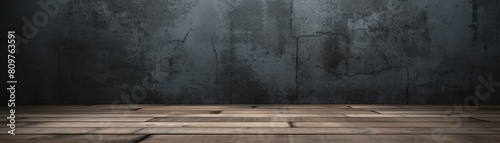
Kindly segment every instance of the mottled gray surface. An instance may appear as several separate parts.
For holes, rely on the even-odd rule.
[[[60,11],[27,43],[21,44],[18,61],[20,77],[18,103],[126,103],[130,102],[147,103],[394,103],[408,104],[455,103],[462,104],[466,96],[473,95],[476,86],[480,85],[477,76],[492,74],[495,81],[500,81],[500,0],[494,0],[130,0],[71,0],[60,6]],[[2,29],[14,29],[20,31],[23,24],[20,17],[25,16],[31,19],[33,13],[42,10],[35,1],[23,0],[8,0],[2,11]],[[479,102],[500,104],[500,90],[489,98]]]

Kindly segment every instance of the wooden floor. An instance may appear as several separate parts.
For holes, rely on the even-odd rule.
[[[292,143],[370,142],[420,143],[433,142],[467,142],[476,143],[489,142],[496,143],[500,142],[500,105],[481,105],[478,109],[471,111],[449,105],[212,105],[68,105],[33,105],[29,106],[17,106],[16,111],[16,136],[7,135],[6,117],[3,117],[1,129],[0,142],[5,143],[19,142],[34,143],[39,142],[102,143],[209,143],[260,143],[267,142]],[[7,116],[7,108],[0,108],[2,116]]]

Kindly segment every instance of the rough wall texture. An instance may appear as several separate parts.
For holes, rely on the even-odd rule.
[[[403,104],[456,103],[462,104],[467,96],[474,95],[475,87],[481,84],[476,77],[492,74],[494,81],[500,81],[500,1],[496,0],[136,0],[132,1],[114,0],[71,0],[60,6],[60,10],[45,27],[40,27],[37,35],[21,45],[19,55],[21,77],[19,103],[110,103],[114,102],[167,103],[399,103]],[[9,20],[3,28],[21,30],[21,16],[31,17],[37,11],[43,10],[33,1],[19,1],[9,0],[10,7],[3,10],[3,14],[17,12],[5,17]],[[499,91],[480,103],[500,103]]]

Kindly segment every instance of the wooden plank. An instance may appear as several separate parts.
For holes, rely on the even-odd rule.
[[[54,143],[65,143],[63,142],[69,143],[67,142],[78,143],[96,142],[105,143],[134,143],[139,141],[146,137],[146,135],[14,135],[16,136],[10,135],[0,135],[0,142],[11,143],[18,143],[22,142],[33,143],[43,143],[47,142]]]
[[[396,105],[397,104],[393,105],[388,105],[389,106],[396,106],[402,108],[413,108],[426,109],[430,109],[434,108],[439,109],[452,109],[456,107],[463,107],[460,105],[440,105],[436,104],[418,105],[410,105],[402,104]],[[496,105],[480,105],[479,108],[500,108],[500,106]],[[379,107],[383,107],[387,105],[378,105],[374,104],[369,104],[365,106],[368,107],[373,107],[375,108]],[[364,106],[362,105],[353,105],[350,107],[359,106]]]
[[[23,128],[36,127],[49,128],[53,127],[54,128],[59,127],[63,128],[70,127],[100,127],[102,128],[106,127],[113,128],[125,128],[148,127],[289,127],[289,124],[285,122],[129,122],[62,122],[43,122],[39,123],[31,123],[23,126]],[[292,122],[292,127],[362,127],[441,127],[445,128],[454,127],[458,125],[457,123],[451,122]],[[500,127],[500,123],[486,122],[464,122],[459,124],[460,127],[464,127],[491,128],[496,128]]]
[[[451,135],[472,135],[493,134],[500,135],[500,128],[333,128],[335,129],[329,128],[145,128],[135,133],[136,134],[157,134],[180,135],[187,135],[191,134],[204,135],[215,135],[219,134],[238,135],[318,135],[316,134],[325,135],[338,135],[343,134],[347,135],[351,134],[366,135],[370,135],[385,134],[389,135],[393,134],[404,135],[431,135],[438,129],[444,132],[442,134]]]
[[[494,122],[500,122],[500,118],[484,118],[476,117],[476,119],[487,121]]]
[[[444,118],[453,117],[461,117],[465,115],[457,114],[453,115],[431,114],[130,114],[132,113],[124,114],[52,114],[54,113],[46,114],[26,114],[20,113],[22,114],[16,114],[17,117],[22,117],[29,118],[27,117],[50,118],[52,117],[69,118],[85,117],[92,118],[109,118],[124,117],[137,118],[158,117],[440,117]],[[500,115],[494,114],[472,114],[471,117],[500,117]]]
[[[363,109],[343,108],[231,108],[217,109],[205,108],[207,109],[197,108],[142,108],[137,110],[179,110],[177,111],[184,110],[189,110],[208,111],[220,111],[222,110],[227,111],[231,111],[235,110],[240,111],[242,110],[247,111],[277,111],[275,110],[282,111],[371,111],[371,109]]]
[[[368,104],[364,105],[350,105],[348,106],[354,109],[389,109],[416,110],[447,110],[456,108],[453,106],[455,105],[381,105]],[[478,110],[485,109],[498,109],[497,106],[488,106],[484,105],[486,106],[479,106]]]
[[[153,119],[151,118],[25,118],[18,121],[23,122],[143,122]]]
[[[450,109],[454,109],[456,107],[464,107],[461,105],[400,105],[401,107],[406,108],[435,108]],[[500,105],[481,105],[477,107],[480,109],[500,109]]]
[[[20,111],[15,113],[30,114],[30,113],[51,114],[56,114],[54,113],[61,114],[217,114],[221,111],[207,111],[187,110],[178,111],[172,110],[147,110],[129,111],[125,110],[117,111],[104,110],[98,111],[100,110],[88,111],[68,111],[50,110],[47,110],[43,111]]]
[[[418,109],[406,108],[372,108],[374,109],[366,108],[354,108],[356,109],[349,108],[345,109],[337,108],[247,108],[219,108],[221,109],[213,108],[169,108],[160,107],[156,108],[104,108],[91,108],[87,109],[83,108],[38,108],[34,109],[30,108],[23,108],[15,110],[18,113],[90,113],[88,112],[97,113],[122,113],[128,111],[138,113],[152,113],[164,111],[174,111],[179,112],[187,110],[190,111],[194,110],[200,112],[204,111],[207,112],[215,112],[223,110],[226,111],[235,111],[255,112],[262,111],[263,113],[268,112],[286,112],[290,111],[293,112],[310,111],[314,112],[329,111],[339,111],[339,113],[348,112],[352,111],[352,113],[365,113],[369,111],[378,111],[381,113],[405,114],[404,112],[409,111],[406,113],[410,114],[423,113],[421,114],[429,113],[438,114],[447,113],[453,109],[441,109],[429,108],[425,109],[416,108]],[[499,114],[500,110],[488,108],[489,109],[479,109],[469,113],[476,114]],[[0,113],[7,113],[7,110],[3,111],[3,109]],[[152,112],[144,112],[150,110]]]
[[[141,108],[137,110],[189,110],[210,111],[222,111],[220,110],[229,111],[234,111],[234,110],[238,111],[242,110],[247,111],[442,111],[442,113],[446,112],[454,109],[440,108],[387,108],[231,108],[217,109],[205,108],[207,109],[201,108],[163,108],[160,107],[156,108]],[[487,108],[481,108],[476,110],[473,112],[478,112],[499,111],[499,109]]]
[[[57,127],[53,128],[37,128],[23,127],[21,128],[16,128],[16,132],[14,132],[18,135],[47,135],[62,134],[66,135],[71,134],[120,134],[133,134],[138,131],[142,129],[143,128],[97,128],[93,127],[81,128],[61,128]],[[0,128],[1,130],[5,132],[0,132],[1,135],[11,135],[6,132],[7,131],[7,128]]]
[[[246,110],[238,111],[233,110],[229,111],[223,111],[219,114],[378,114],[372,111],[358,111],[354,110],[350,111],[349,110],[341,111],[328,111],[322,110],[304,111],[299,111],[291,110],[293,111],[287,110],[278,110],[260,111],[244,111]]]
[[[387,108],[402,109],[403,107],[399,105],[376,105],[369,104],[365,105],[350,105],[347,107],[356,108],[354,109],[358,108],[362,108],[366,109],[366,108],[370,109],[375,108]]]
[[[6,125],[11,123],[4,122],[0,122],[1,126],[0,125],[0,130],[3,131],[7,132],[7,130],[10,130],[10,127]],[[24,122],[20,122],[16,121],[15,126],[16,124],[16,129],[22,127],[23,127],[29,124],[29,123]]]
[[[129,112],[132,114],[217,114],[221,111],[205,111],[189,110],[179,111],[161,110],[154,110],[144,111],[141,110],[137,111]]]
[[[346,105],[352,108],[360,108],[379,109],[384,108],[403,109],[444,109],[442,110],[449,109],[454,109],[456,105],[415,105],[395,104],[383,104],[385,105],[378,104],[380,105],[374,104],[354,104],[350,105]],[[500,105],[481,105],[477,107],[480,109],[500,109]],[[462,106],[457,106],[460,107]]]
[[[438,117],[430,118],[405,118],[395,117],[397,118],[389,117],[382,117],[360,118],[343,117],[333,118],[325,118],[311,117],[303,118],[305,117],[291,118],[284,117],[266,118],[253,118],[251,117],[247,118],[235,117],[231,118],[217,117],[201,118],[197,118],[179,117],[181,118],[174,117],[172,118],[168,117],[164,118],[163,116],[158,118],[154,118],[148,121],[151,122],[424,122],[422,121],[431,122],[449,122],[453,121],[470,122],[480,122],[484,121],[473,118],[436,118]]]
[[[207,143],[222,143],[245,142],[262,142],[297,143],[328,143],[337,142],[348,143],[371,142],[397,143],[408,142],[442,142],[438,140],[434,140],[431,135],[153,135],[140,142],[143,143],[196,143],[200,142]],[[497,135],[448,135],[448,142],[495,142],[499,141],[500,137]]]
[[[291,127],[287,122],[43,122],[39,123],[29,123],[23,127],[29,127],[33,128],[38,127],[45,128],[49,127],[54,128],[60,127],[58,128],[79,127],[96,127],[105,128],[103,127],[110,128],[127,128],[150,127],[148,128],[157,127],[208,127],[206,128],[215,127],[273,127]]]
[[[350,107],[346,105],[258,105],[260,106],[256,106],[253,108],[260,109],[258,108],[263,109],[302,109],[317,109],[315,108],[322,109],[334,108],[341,109],[350,109]]]
[[[233,109],[237,108],[244,109],[250,109],[254,107],[251,105],[157,105],[145,106],[141,104],[141,105],[134,106],[130,106],[132,107],[147,109]],[[130,107],[126,105],[114,105],[115,109],[117,107]],[[96,105],[96,107],[109,107],[112,105]]]
[[[366,127],[380,127],[391,128],[396,127],[405,128],[419,127],[442,128],[449,128],[458,126],[464,128],[500,128],[500,123],[484,122],[465,122],[461,123],[453,122],[292,122],[292,127],[304,127],[308,128],[319,127],[330,127],[334,128],[337,127],[350,128],[357,127],[361,128]]]
[[[15,116],[22,117],[28,117],[51,118],[55,118],[59,117],[64,118],[76,118],[80,117],[97,118],[115,118],[126,117],[135,118],[158,117],[346,117],[345,115],[341,114],[18,114]],[[443,116],[436,115],[431,116],[434,117],[441,117]],[[365,114],[360,114],[363,115],[367,115]]]
[[[453,117],[466,117],[466,115],[462,114],[452,114],[448,115],[442,114],[345,114],[346,117],[440,117],[444,118]],[[494,114],[471,114],[470,117],[499,117],[500,115]]]
[[[432,142],[432,136],[437,129],[447,136],[450,141],[463,142],[497,142],[500,135],[500,109],[495,105],[482,106],[468,117],[464,114],[444,115],[454,106],[448,105],[393,105],[350,104],[330,105],[326,104],[294,105],[287,104],[279,105],[137,105],[111,105],[57,105],[25,106],[30,108],[18,108],[16,116],[17,122],[16,134],[21,135],[42,135],[37,137],[48,139],[43,141],[29,140],[36,136],[26,139],[7,140],[0,137],[0,142],[89,142],[79,138],[83,136],[128,135],[154,135],[147,138],[145,142],[201,142],[205,143],[214,142],[304,142],[371,142],[375,141],[384,142]],[[156,135],[165,135],[176,138],[167,140],[155,139]],[[6,135],[8,127],[0,127],[4,132],[0,135]],[[125,141],[106,140],[113,142],[129,142]],[[138,138],[134,143],[144,138]],[[77,135],[81,136],[68,136],[66,135]]]
[[[443,134],[451,135],[464,134],[462,135],[483,134],[496,134],[500,135],[500,128],[425,128],[427,127],[419,128],[334,128],[336,129],[328,128],[98,128],[89,127],[85,128],[22,128],[16,129],[16,134],[21,135],[47,135],[62,134],[66,135],[73,134],[77,135],[82,134],[92,135],[93,134],[103,134],[107,135],[118,134],[169,134],[167,135],[186,134],[213,135],[220,134],[245,135],[253,135],[257,134],[266,135],[276,135],[281,134],[286,135],[290,134],[297,135],[311,135],[320,134],[325,135],[329,134],[333,135],[340,134],[364,134],[368,135],[375,134],[397,134],[404,135],[402,134],[415,135],[431,135],[434,131],[438,129],[443,131]],[[7,132],[2,132],[1,135],[7,135]],[[6,130],[5,128],[0,130]]]
[[[401,107],[403,108],[353,108],[350,110],[365,110],[382,111],[443,111],[441,112],[453,111],[453,109],[451,108],[405,108]],[[488,108],[480,108],[476,110],[474,111],[497,111],[500,109]],[[320,110],[319,108],[318,110]]]
[[[53,111],[60,112],[86,112],[105,111],[134,111],[139,109],[141,108],[49,108],[51,109],[43,108],[19,108],[21,109],[16,109],[16,113],[25,112],[48,112],[46,111],[55,112]],[[2,111],[0,112],[4,112],[6,111]]]
[[[449,112],[447,111],[411,111],[407,110],[403,111],[386,111],[374,110],[375,112],[383,114],[444,114]],[[492,110],[490,111],[479,111],[467,112],[463,112],[466,114],[500,114],[500,110]],[[452,113],[454,112],[449,111]]]
[[[448,135],[450,136],[445,136],[449,139],[447,140],[443,140],[446,141],[458,143],[468,143],[466,142],[475,143],[499,143],[500,141],[500,136],[498,135],[491,136],[489,135]]]

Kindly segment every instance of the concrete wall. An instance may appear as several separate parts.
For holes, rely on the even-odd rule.
[[[467,96],[474,95],[476,87],[481,84],[477,77],[492,74],[493,81],[500,81],[500,1],[496,0],[135,0],[131,1],[115,0],[70,0],[59,5],[60,11],[49,19],[48,24],[39,28],[38,34],[27,42],[20,45],[19,59],[21,80],[19,102],[26,103],[167,103],[397,103],[406,104],[455,103],[462,104]],[[38,11],[44,10],[34,1],[20,1],[8,0],[9,7],[4,9],[2,18],[9,19],[4,28],[21,30],[23,23],[20,19],[23,15],[29,19]],[[499,91],[479,103],[500,103]]]

